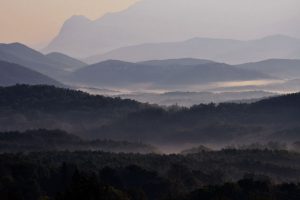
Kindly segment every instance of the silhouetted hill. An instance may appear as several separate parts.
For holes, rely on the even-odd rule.
[[[269,59],[271,60],[266,60],[258,62],[242,64],[237,66],[243,68],[243,69],[256,70],[275,77],[284,78],[290,78],[288,79],[295,78],[299,78],[300,76],[300,60],[277,59]]]
[[[65,56],[61,54],[54,54],[46,56],[39,52],[19,43],[12,43],[10,44],[0,44],[0,60],[8,62],[15,63],[46,75],[54,78],[59,79],[64,75],[65,75],[70,67],[70,65],[76,64],[76,66],[74,65],[74,68],[78,67],[78,63],[82,63],[81,62],[69,57]]]
[[[132,62],[151,60],[172,59],[185,57],[194,58],[203,58],[219,62],[223,62],[231,64],[238,64],[248,62],[254,62],[267,59],[276,58],[284,58],[288,59],[293,58],[295,59],[300,58],[294,55],[299,50],[300,40],[285,36],[271,36],[260,39],[247,41],[225,39],[195,38],[180,42],[156,43],[150,43],[116,49],[98,56],[93,56],[87,59],[86,62],[93,63],[105,60],[112,59],[122,60]]]
[[[14,153],[22,152],[43,151],[66,151],[64,150],[73,151],[96,151],[132,153],[150,153],[159,152],[155,148],[149,145],[138,143],[132,143],[123,141],[117,142],[109,140],[84,140],[74,135],[69,134],[63,131],[57,130],[44,130],[32,130],[24,132],[0,132],[0,152],[3,153],[13,152]]]
[[[122,100],[119,98],[113,98],[96,95],[90,95],[86,93],[79,91],[69,89],[59,88],[53,86],[41,85],[34,86],[22,85],[15,85],[17,86],[5,87],[0,87],[1,97],[0,102],[0,106],[18,106],[15,108],[25,109],[23,110],[37,109],[54,112],[65,112],[62,110],[74,111],[79,110],[84,111],[92,111],[94,112],[104,110],[123,109],[134,110],[144,106],[144,105],[135,101],[131,100]]]
[[[298,200],[300,187],[299,183],[300,169],[300,154],[284,151],[250,150],[224,150],[220,151],[202,152],[196,154],[183,155],[129,154],[122,154],[86,151],[72,152],[67,151],[51,152],[39,152],[12,154],[0,154],[0,173],[1,177],[0,199],[24,199],[37,200],[45,198],[57,200],[61,199],[70,200],[92,200],[96,199],[117,200],[139,199],[156,200],[166,199],[179,200],[197,200],[201,199],[210,200],[222,199],[239,200],[257,200],[261,199],[268,200]]]
[[[61,53],[55,52],[53,53],[48,54],[45,56],[51,59],[51,60],[56,61],[59,66],[63,65],[65,70],[72,71],[73,71],[80,68],[87,66],[87,64],[79,60],[73,58],[69,56],[68,56]]]
[[[13,43],[11,44],[0,44],[0,60],[18,64],[29,68],[33,70],[37,71],[46,75],[50,75],[54,77],[58,76],[64,73],[63,69],[61,69],[52,60],[46,57],[42,54],[22,44],[18,43]]]
[[[181,151],[180,154],[186,155],[191,154],[197,154],[211,151],[213,150],[205,146],[201,145],[197,147],[195,147]]]
[[[75,83],[81,83],[86,85],[99,86],[101,87],[106,86],[116,86],[120,87],[129,86],[138,87],[139,85],[145,87],[170,87],[201,84],[214,82],[231,81],[240,81],[262,79],[267,79],[272,77],[259,72],[238,68],[225,64],[211,62],[202,64],[190,65],[190,63],[183,60],[163,61],[156,62],[152,61],[152,65],[146,65],[139,63],[132,63],[114,60],[110,60],[88,66],[78,70],[71,74],[69,79]],[[179,62],[177,64],[170,64]]]
[[[60,129],[69,131],[75,134],[82,134],[86,136],[88,135],[81,131],[86,130],[98,132],[96,127],[111,123],[111,121],[125,116],[129,113],[131,113],[148,106],[132,100],[122,100],[118,98],[112,98],[100,96],[94,96],[83,92],[66,89],[61,89],[49,86],[38,86],[16,85],[18,86],[6,87],[0,87],[0,108],[1,116],[3,116],[1,123],[1,130],[22,130],[42,128],[53,129]],[[23,120],[21,120],[20,116],[24,116]]]
[[[30,86],[21,85],[12,87],[0,88],[0,121],[2,131],[36,129],[40,128],[65,130],[85,138],[94,138],[131,141],[138,142],[171,144],[194,143],[211,143],[218,144],[239,143],[263,141],[271,141],[290,142],[299,141],[300,137],[298,133],[300,116],[300,93],[271,98],[250,104],[236,104],[232,103],[197,105],[190,108],[171,107],[165,108],[143,104],[130,100],[124,100],[98,96],[93,96],[82,92],[46,86]]]
[[[235,143],[243,142],[276,140],[283,141],[295,141],[299,140],[298,125],[300,106],[300,94],[298,93],[263,100],[256,103],[248,104],[243,104],[225,103],[217,105],[213,104],[205,105],[198,105],[194,106],[189,109],[181,109],[170,115],[170,112],[157,109],[150,109],[136,113],[127,118],[108,127],[103,131],[111,136],[120,130],[119,134],[128,132],[125,138],[129,138],[141,134],[144,140],[170,141],[171,140],[178,143],[199,141],[211,143],[216,143],[224,141]]]
[[[59,83],[59,82],[40,73],[34,71],[25,67],[13,63],[3,62],[5,61],[0,61],[0,86],[10,86],[18,84],[39,85],[52,85],[56,86],[63,87],[63,84]]]

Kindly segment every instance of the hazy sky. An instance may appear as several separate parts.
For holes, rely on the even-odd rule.
[[[30,45],[39,46],[44,44],[53,38],[58,32],[64,21],[73,15],[84,15],[91,19],[95,19],[108,12],[115,12],[124,9],[138,0],[0,0],[0,43],[18,42],[22,42]]]
[[[64,21],[73,15],[84,15],[91,19],[96,19],[109,12],[114,12],[125,9],[139,0],[0,0],[0,43],[17,42],[21,42],[36,47],[41,47],[53,39],[60,29]],[[241,27],[253,24],[262,24],[265,22],[274,21],[274,23],[280,24],[279,31],[276,30],[272,31],[273,27],[262,27],[276,33],[286,33],[292,36],[298,36],[300,30],[299,26],[300,18],[300,0],[144,0],[146,7],[143,12],[151,12],[150,15],[162,13],[170,12],[170,10],[177,10],[185,17],[195,15],[196,22],[206,20],[207,24],[201,24],[201,26],[209,25],[208,22],[213,22],[220,19],[226,18],[225,24],[235,23]],[[262,32],[262,30],[253,30],[249,35],[250,38],[257,33]],[[154,1],[158,1],[161,5],[152,9],[151,5],[157,5],[154,3],[147,4]],[[190,11],[188,4],[195,8],[196,14]],[[234,35],[229,35],[233,38],[238,38],[239,31]],[[211,29],[215,29],[216,27],[207,28],[211,33]],[[187,12],[181,8],[188,7]],[[198,23],[191,21],[194,25]],[[215,23],[210,23],[212,27]],[[213,33],[208,36],[214,36]]]

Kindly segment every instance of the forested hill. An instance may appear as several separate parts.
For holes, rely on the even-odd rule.
[[[99,95],[91,95],[87,93],[75,90],[62,88],[58,88],[54,86],[42,85],[29,86],[29,85],[18,84],[18,85],[7,87],[0,87],[0,107],[6,108],[9,107],[17,109],[42,109],[54,111],[53,108],[61,111],[72,110],[88,110],[107,109],[105,110],[120,108],[127,108],[128,110],[135,111],[146,109],[166,111],[167,110],[172,111],[173,109],[165,109],[140,103],[134,100],[117,98],[106,97]],[[295,93],[286,95],[269,98],[250,104],[227,103],[215,104],[203,104],[195,105],[190,108],[182,108],[174,109],[182,112],[188,112],[190,113],[210,111],[219,112],[223,112],[227,110],[234,111],[255,111],[259,110],[264,113],[268,109],[272,109],[272,113],[280,110],[285,111],[287,109],[300,109],[300,93]]]
[[[191,142],[225,143],[230,142],[230,143],[268,141],[274,140],[278,141],[291,142],[300,140],[300,128],[299,124],[300,116],[300,93],[271,98],[250,104],[241,104],[229,103],[201,105],[196,105],[190,108],[185,108],[174,111],[165,111],[161,109],[148,109],[131,115],[122,121],[118,121],[114,124],[103,128],[103,132],[115,138],[123,132],[128,133],[124,138],[130,138],[141,134],[145,140],[153,140],[162,142],[171,141],[178,143]]]
[[[0,154],[0,200],[39,200],[43,199],[56,200],[93,200],[97,199],[116,200],[197,200],[201,199],[210,200],[222,199],[239,200],[299,200],[300,188],[299,179],[300,171],[299,154],[282,151],[261,151],[257,150],[247,151],[226,150],[217,152],[205,152],[185,156],[179,155],[162,155],[118,154],[98,152],[36,152],[25,154]]]
[[[132,100],[122,100],[118,98],[112,98],[101,96],[95,96],[82,92],[73,90],[41,85],[39,86],[17,85],[16,86],[6,87],[0,87],[0,116],[1,131],[24,131],[30,129],[37,129],[41,128],[48,129],[57,129],[64,130],[71,133],[83,136],[87,136],[92,133],[98,133],[99,128],[105,124],[109,124],[116,120],[126,116],[130,113],[138,111],[149,106]]]
[[[300,127],[299,123],[300,117],[300,93],[271,98],[251,104],[236,104],[232,103],[200,105],[196,105],[190,108],[171,107],[166,108],[145,104],[130,100],[90,95],[82,92],[66,89],[62,89],[49,86],[34,86],[19,85],[0,89],[0,117],[1,131],[36,129],[40,128],[51,129],[61,129],[87,138],[122,140],[151,143],[183,143],[187,142],[204,143],[223,143],[267,141],[273,140],[287,142],[300,141]]]
[[[33,109],[47,111],[60,111],[64,112],[70,110],[79,110],[92,111],[99,110],[103,109],[111,111],[117,109],[126,109],[134,111],[145,105],[132,100],[122,100],[118,98],[113,98],[96,95],[90,95],[86,93],[69,89],[57,88],[53,86],[41,85],[34,86],[22,85],[15,85],[17,86],[5,87],[0,87],[0,107],[9,107],[17,109]]]
[[[120,153],[118,152],[127,153],[158,153],[158,150],[154,147],[145,144],[139,143],[132,143],[124,141],[98,140],[84,140],[74,135],[58,130],[29,130],[25,132],[0,132],[0,153],[9,153],[7,152],[15,153],[40,151],[98,151],[111,152]]]

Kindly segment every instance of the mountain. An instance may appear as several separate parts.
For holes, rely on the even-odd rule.
[[[53,77],[64,73],[63,69],[61,69],[56,65],[57,64],[39,52],[32,49],[22,44],[18,43],[13,43],[11,44],[0,44],[0,60],[18,64],[29,68],[33,70],[37,71],[46,75],[49,75]]]
[[[270,141],[291,142],[300,140],[299,131],[299,123],[298,125],[300,107],[299,103],[300,97],[300,93],[282,96],[269,98],[253,103],[223,103],[221,104],[195,105],[188,109],[175,107],[166,110],[157,108],[144,110],[133,114],[114,123],[101,128],[101,133],[105,134],[100,137],[123,138],[121,139],[138,137],[144,141],[150,141],[153,143],[164,144],[168,143],[173,144],[183,144],[188,143],[201,144],[226,144],[253,143],[261,141]]]
[[[75,63],[77,68],[79,61],[75,62],[77,61],[66,56],[61,55],[53,54],[46,56],[39,52],[19,43],[13,43],[9,44],[0,44],[0,60],[8,62],[15,63],[41,73],[45,75],[50,76],[57,79],[61,79],[61,75],[62,76],[68,73],[67,71],[71,65]],[[69,61],[72,60],[72,62]]]
[[[137,102],[132,100],[122,100],[118,98],[111,98],[107,97],[90,95],[86,93],[74,90],[57,88],[52,86],[40,85],[36,86],[20,85],[8,87],[0,87],[0,117],[1,131],[12,131],[17,130],[24,131],[30,129],[37,129],[41,128],[52,129],[61,129],[77,135],[88,136],[81,131],[86,128],[92,132],[92,129],[109,123],[112,121],[125,116],[129,113],[135,112],[149,106]]]
[[[295,142],[300,140],[299,132],[300,108],[300,93],[268,98],[254,103],[243,103],[201,104],[186,108],[176,106],[170,107],[161,107],[154,105],[144,104],[131,100],[125,100],[100,96],[95,96],[85,93],[68,89],[61,89],[49,86],[34,86],[18,85],[11,87],[0,87],[0,117],[1,131],[23,131],[29,129],[60,129],[80,136],[85,139],[107,139],[168,145],[183,144],[214,144],[218,145],[239,144],[248,144],[263,141]]]
[[[58,66],[64,66],[64,70],[71,71],[73,71],[80,68],[87,66],[87,64],[79,60],[73,58],[69,56],[65,55],[61,53],[55,52],[48,54],[45,56],[51,59],[51,60],[56,61]]]
[[[300,60],[279,59],[268,59],[270,60],[266,60],[258,62],[242,64],[237,66],[244,69],[255,70],[262,72],[271,76],[278,77],[284,79],[292,79],[299,78],[300,76]]]
[[[197,58],[204,58],[218,62],[223,62],[233,64],[237,64],[249,62],[254,62],[271,58],[277,58],[296,59],[300,57],[295,53],[300,51],[300,40],[298,39],[280,35],[271,36],[256,40],[251,40],[247,41],[223,39],[199,38],[195,38],[180,42],[156,43],[151,43],[132,46],[124,47],[96,56],[89,57],[85,61],[89,63],[93,63],[105,60],[112,59],[125,60],[123,61],[135,62],[149,60],[171,59],[184,57]]]
[[[59,83],[59,82],[40,73],[16,64],[2,61],[0,61],[0,86],[9,86],[18,84],[39,85],[53,85],[61,87],[63,87],[63,84]]]
[[[299,3],[294,0],[289,0],[277,2],[272,2],[272,9],[268,1],[264,2],[257,0],[253,0],[247,3],[237,0],[218,1],[214,0],[141,0],[127,9],[120,12],[106,14],[98,19],[94,20],[90,20],[83,16],[73,16],[64,23],[59,33],[50,43],[43,52],[61,52],[76,57],[81,58],[104,53],[120,47],[135,45],[143,43],[155,43],[181,41],[190,38],[199,37],[230,38],[245,39],[262,37],[267,35],[282,34],[299,37],[299,32],[296,23],[286,26],[290,20],[296,16],[295,23],[299,19],[297,7],[299,7]],[[140,60],[158,59],[160,58],[149,58]],[[192,57],[187,55],[180,55],[183,56]],[[124,60],[121,58],[112,58]],[[203,56],[202,58],[210,58]]]
[[[157,87],[172,87],[190,85],[197,85],[207,83],[227,81],[241,81],[248,80],[267,79],[271,77],[259,72],[237,68],[226,64],[210,62],[212,63],[189,65],[184,65],[185,59],[181,60],[165,61],[156,61],[156,65],[152,60],[150,65],[146,65],[139,63],[133,63],[115,60],[109,60],[85,67],[70,74],[69,80],[74,83],[80,83],[85,85],[105,87],[134,87],[138,88]],[[172,63],[173,61],[174,65],[170,65],[165,63]],[[180,64],[175,64],[177,62]]]

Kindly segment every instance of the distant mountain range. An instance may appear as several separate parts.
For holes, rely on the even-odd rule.
[[[114,59],[132,62],[136,62],[148,60],[153,60],[170,59],[187,57],[192,58],[209,59],[218,62],[223,62],[231,64],[237,64],[249,62],[255,62],[268,59],[276,58],[295,59],[300,58],[300,40],[298,39],[280,35],[261,38],[263,39],[245,41],[222,39],[196,38],[180,42],[158,43],[151,43],[119,48],[103,54],[90,57],[84,60],[89,63],[93,63],[110,59]]]
[[[53,84],[54,79],[66,84],[71,84],[76,86],[85,87],[83,86],[109,89],[126,89],[142,92],[148,92],[142,90],[162,89],[187,91],[217,91],[262,90],[275,92],[294,91],[299,91],[298,80],[300,76],[300,60],[290,59],[272,59],[236,65],[231,65],[220,63],[207,59],[185,58],[154,60],[143,61],[134,63],[115,60],[110,60],[90,65],[61,53],[52,53],[45,55],[26,46],[18,43],[11,44],[0,44],[0,61],[17,64],[26,68],[45,75],[46,79],[42,82],[40,77],[34,80],[32,73],[27,73],[21,77],[21,70],[14,71],[12,75],[12,70],[8,71],[7,66],[1,70],[10,74],[12,81],[3,78],[3,84],[22,83],[49,83]],[[239,82],[250,81],[248,85],[244,85],[237,87],[233,85],[222,86],[219,82]],[[259,86],[257,85],[251,85],[251,81],[269,80],[276,79],[276,82]],[[48,82],[50,76],[52,81]],[[33,78],[31,82],[29,77]],[[206,84],[209,84],[208,89]]]
[[[10,86],[18,84],[39,85],[52,85],[60,87],[64,87],[63,84],[62,84],[55,80],[47,76],[40,73],[14,63],[10,63],[2,61],[0,61],[0,86]]]
[[[141,0],[127,9],[116,13],[110,13],[96,20],[90,20],[83,16],[74,16],[67,20],[62,27],[59,33],[44,50],[44,52],[61,52],[76,57],[81,58],[104,53],[122,47],[147,43],[156,43],[182,41],[190,38],[201,37],[224,38],[236,38],[241,39],[256,38],[270,35],[279,34],[289,35],[299,37],[299,29],[297,24],[299,17],[295,18],[298,14],[298,10],[283,6],[291,2],[273,2],[271,10],[265,1],[264,3],[258,0],[253,0],[245,5],[244,2],[237,0],[220,1],[216,2],[209,0]],[[201,43],[191,39],[191,43],[195,42],[194,46],[190,47],[192,52],[199,44],[209,52],[207,54],[195,51],[196,58],[205,58],[220,61],[228,61],[234,53],[238,53],[242,48],[238,48],[241,42],[228,40],[219,40],[215,41],[205,40]],[[239,56],[245,56],[244,51],[251,60],[233,58],[232,62],[243,62],[256,61],[269,58],[290,58],[297,55],[279,41],[281,49],[276,49],[273,44],[263,43],[264,41],[257,41],[262,43],[261,45],[246,42],[246,49],[250,52],[243,50]],[[155,52],[141,48],[143,51],[136,55],[131,55],[132,51],[121,55],[124,57],[106,57],[108,54],[102,57],[91,59],[93,63],[106,59],[115,59],[129,61],[138,61],[154,59],[163,59],[158,56],[164,51]],[[164,55],[168,53],[168,57],[162,58],[173,58],[179,50],[168,48]],[[267,57],[257,57],[257,55],[265,56],[265,51],[259,54],[260,50],[258,47],[263,47],[266,49],[272,50]],[[214,48],[210,49],[211,44],[215,44],[215,49],[222,48],[219,50],[210,54]],[[194,55],[187,55],[181,54],[180,57],[195,57]],[[221,60],[214,59],[222,55]],[[108,55],[120,56],[120,54],[110,54]],[[223,55],[225,48],[228,54]],[[253,51],[258,53],[252,56]],[[156,53],[151,57],[149,56],[153,53]],[[210,57],[206,56],[209,53]]]
[[[85,64],[77,60],[62,54],[57,53],[45,55],[26,46],[22,44],[18,43],[14,43],[10,44],[0,44],[0,60],[8,62],[15,63],[41,73],[45,75],[50,76],[53,78],[60,79],[64,75],[71,69],[77,69],[84,66]]]
[[[270,60],[265,60],[260,62],[250,63],[249,63],[238,65],[238,67],[245,69],[255,70],[258,71],[271,75],[271,76],[278,77],[286,79],[293,79],[300,78],[300,60],[277,59],[276,59],[268,59]]]
[[[109,87],[138,87],[142,88],[161,87],[172,87],[205,84],[214,82],[231,81],[239,81],[263,79],[271,79],[272,77],[263,73],[246,69],[239,68],[221,63],[215,63],[211,61],[191,59],[177,59],[179,60],[156,61],[149,61],[142,63],[133,63],[114,60],[109,60],[85,67],[76,71],[69,75],[69,82],[74,83],[92,86]]]

